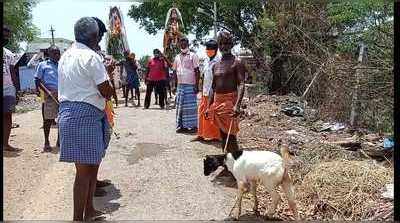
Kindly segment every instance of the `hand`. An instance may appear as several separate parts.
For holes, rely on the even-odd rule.
[[[204,112],[206,120],[207,119],[209,119],[209,108],[206,108],[205,112]]]
[[[195,94],[197,95],[199,91],[198,87],[196,86],[195,85],[194,90]]]
[[[240,115],[240,106],[236,105],[233,107],[233,115],[231,116],[236,117]]]

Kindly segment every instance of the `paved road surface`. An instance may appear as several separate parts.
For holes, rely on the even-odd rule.
[[[116,121],[117,125],[116,130],[120,135],[120,140],[114,136],[105,158],[100,166],[99,179],[110,179],[113,185],[106,188],[108,195],[102,198],[96,198],[95,203],[96,208],[106,212],[107,220],[222,220],[227,216],[233,204],[236,190],[220,185],[216,185],[210,181],[210,177],[203,176],[202,158],[206,154],[218,154],[221,148],[210,145],[190,142],[191,135],[175,134],[175,110],[160,110],[154,106],[147,111],[140,108],[119,106],[116,110],[118,114]],[[28,113],[16,115],[14,121],[22,126],[12,130],[12,144],[24,149],[18,154],[4,152],[4,171],[5,175],[4,184],[4,212],[5,220],[72,220],[72,188],[75,170],[72,164],[58,162],[58,152],[48,153],[41,153],[43,142],[40,111],[36,110]],[[54,128],[51,137],[55,143]],[[252,206],[244,207],[243,213]]]

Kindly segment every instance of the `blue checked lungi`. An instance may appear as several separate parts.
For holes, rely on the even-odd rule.
[[[60,140],[60,161],[65,162],[72,162],[82,164],[99,164],[104,156],[111,137],[111,129],[108,123],[105,112],[90,104],[83,102],[61,102],[59,109],[59,123],[58,121]]]
[[[194,85],[186,84],[178,84],[177,88],[176,105],[176,129],[184,128],[189,129],[197,128],[198,119],[197,110],[197,96],[194,90]]]

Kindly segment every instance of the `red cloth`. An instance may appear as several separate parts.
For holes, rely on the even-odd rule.
[[[199,119],[198,130],[197,135],[201,137],[206,140],[212,140],[214,139],[219,140],[221,139],[219,127],[214,124],[211,120],[206,119],[205,115],[205,111],[207,107],[208,103],[208,97],[203,95],[202,98],[198,111]]]
[[[150,81],[154,81],[165,80],[167,76],[166,75],[166,69],[167,67],[164,61],[159,59],[154,58],[150,60],[148,64],[149,73],[148,78]]]

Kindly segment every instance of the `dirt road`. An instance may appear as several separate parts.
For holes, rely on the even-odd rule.
[[[205,154],[215,154],[220,153],[220,147],[191,141],[192,135],[175,134],[175,110],[160,110],[154,105],[148,110],[132,107],[121,107],[117,108],[116,130],[119,134],[120,138],[113,137],[105,158],[100,166],[99,179],[108,179],[112,181],[112,185],[104,189],[109,193],[106,197],[96,198],[95,207],[107,213],[105,220],[221,220],[227,217],[233,204],[236,190],[210,182],[211,178],[203,176],[203,164],[202,159]],[[58,162],[59,155],[57,150],[51,153],[42,153],[43,137],[41,126],[41,114],[38,109],[24,114],[17,114],[13,120],[21,126],[12,130],[11,144],[23,149],[20,153],[16,154],[4,152],[4,212],[5,220],[72,220],[72,189],[75,170],[73,164]],[[55,128],[51,134],[53,145],[55,142]],[[243,214],[247,212],[244,206]]]

